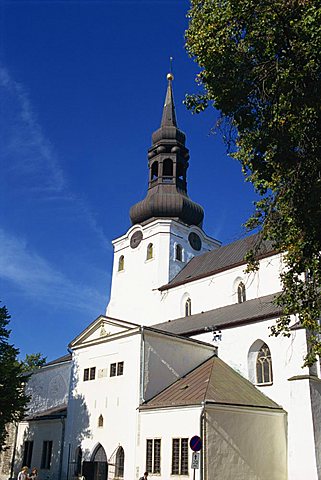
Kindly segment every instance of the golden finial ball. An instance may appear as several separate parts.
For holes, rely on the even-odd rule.
[[[167,76],[167,80],[171,81],[175,78],[174,77],[172,73],[168,73]]]

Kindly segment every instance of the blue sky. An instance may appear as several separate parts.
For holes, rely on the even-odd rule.
[[[184,32],[187,27],[188,2],[183,0],[28,1],[2,0],[0,4],[0,146],[1,158],[0,193],[0,297],[11,313],[11,340],[20,350],[22,355],[40,351],[50,359],[65,354],[67,344],[94,319],[105,311],[109,296],[112,260],[111,240],[125,233],[129,226],[129,207],[145,196],[147,181],[147,150],[151,144],[151,133],[159,127],[166,88],[166,74],[169,69],[169,57],[174,56],[173,68],[175,79],[173,85],[179,127],[186,133],[191,156],[188,178],[188,194],[205,208],[204,231],[226,244],[244,235],[242,224],[252,211],[254,196],[251,185],[245,183],[239,165],[227,155],[220,136],[211,134],[217,113],[212,109],[200,116],[193,116],[182,103],[186,92],[196,92],[198,88],[194,80],[198,67],[187,55],[184,49]]]

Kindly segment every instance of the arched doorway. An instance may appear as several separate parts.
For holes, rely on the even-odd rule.
[[[93,453],[92,458],[90,462],[83,462],[83,474],[86,480],[107,480],[108,469],[108,465],[107,458],[104,448],[99,444],[95,449]]]

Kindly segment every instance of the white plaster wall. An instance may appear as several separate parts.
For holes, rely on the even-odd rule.
[[[22,466],[24,447],[24,441],[33,441],[33,450],[31,462],[33,467],[37,467],[39,474],[39,480],[58,480],[60,461],[63,420],[57,419],[57,420],[30,422],[21,422],[18,428],[17,443],[15,455],[14,470],[14,478],[16,478],[23,465]],[[53,442],[51,466],[49,470],[45,469],[41,469],[41,460],[43,444],[44,441],[51,441]]]
[[[26,389],[26,393],[31,396],[31,400],[28,406],[28,414],[31,414],[43,411],[61,405],[67,404],[71,369],[71,362],[66,362],[59,364],[46,366],[33,373],[28,381]]]
[[[206,461],[208,472],[207,480],[287,480],[286,437],[286,414],[263,411],[259,409],[236,408],[219,406],[206,406],[206,428],[207,436]],[[302,480],[311,477],[301,477]]]
[[[144,337],[144,373],[143,400],[148,400],[181,377],[209,358],[213,356],[215,349],[208,345],[203,345],[189,340],[157,333],[145,330]]]
[[[193,469],[189,469],[189,476],[179,476],[171,474],[172,448],[172,438],[190,438],[196,435],[200,435],[200,421],[201,407],[188,407],[161,409],[157,411],[153,410],[141,411],[139,415],[139,420],[136,444],[137,451],[136,460],[136,479],[146,470],[146,439],[157,438],[161,439],[161,475],[149,475],[150,478],[162,480],[166,480],[170,478],[174,480],[193,478]],[[195,480],[199,480],[199,470],[195,470]],[[189,468],[191,464],[191,450],[189,450]]]
[[[218,356],[246,378],[255,381],[249,374],[249,361],[248,352],[255,341],[260,340],[268,345],[271,352],[273,371],[273,385],[257,386],[262,392],[284,408],[288,415],[288,446],[289,480],[316,479],[316,454],[314,446],[314,435],[309,380],[297,380],[289,381],[290,378],[309,374],[309,368],[302,368],[304,358],[306,354],[306,335],[303,329],[294,331],[289,338],[270,336],[270,326],[274,324],[275,320],[269,320],[224,330],[221,334],[223,339],[219,342],[214,342],[218,347]],[[213,336],[211,332],[197,337],[198,339],[209,342]],[[313,423],[317,424],[320,418],[318,413]],[[304,476],[307,471],[309,476]],[[316,393],[316,405],[318,397]]]
[[[127,233],[113,242],[114,248],[114,258],[112,282],[110,300],[107,310],[106,315],[124,320],[146,325],[154,324],[162,320],[160,305],[161,295],[157,288],[169,282],[170,278],[178,273],[192,257],[216,247],[219,243],[204,234],[202,230],[196,227],[187,227],[173,220],[158,220],[144,226],[136,225],[129,229]],[[191,231],[197,232],[202,239],[202,248],[199,252],[193,251],[188,242],[188,236]],[[131,249],[130,244],[130,238],[137,231],[142,231],[143,239],[137,248]],[[174,259],[175,243],[181,244],[183,248],[183,263]],[[147,247],[151,242],[153,246],[153,258],[146,261]],[[124,255],[124,270],[118,271],[119,257]]]
[[[170,289],[161,293],[160,310],[161,321],[164,321],[185,316],[184,304],[181,300],[188,296],[190,296],[192,304],[191,313],[194,314],[232,304],[237,303],[237,286],[242,279],[246,289],[246,299],[249,300],[274,293],[281,290],[281,286],[279,275],[282,269],[282,259],[279,254],[260,260],[260,267],[258,271],[253,273],[247,274],[244,273],[245,265],[237,267]]]
[[[137,407],[139,402],[140,374],[140,335],[133,335],[120,338],[90,347],[76,349],[74,353],[74,370],[72,380],[72,390],[70,395],[65,450],[71,452],[70,458],[71,462],[75,460],[76,447],[81,446],[83,453],[83,460],[89,461],[98,442],[104,447],[108,460],[112,457],[118,446],[122,446],[125,453],[125,466],[124,479],[133,478],[134,474],[135,437],[137,413]],[[110,364],[124,361],[124,373],[120,376],[110,377]],[[91,381],[83,381],[83,369],[96,367],[96,379]],[[98,427],[98,419],[101,414],[104,419],[104,427]],[[107,375],[97,379],[97,372],[105,370]],[[65,455],[64,470],[65,476],[67,471],[67,460]]]

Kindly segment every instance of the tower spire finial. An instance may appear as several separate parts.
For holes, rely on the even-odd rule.
[[[172,126],[177,127],[175,108],[172,89],[172,82],[174,78],[172,71],[172,65],[173,57],[170,57],[170,71],[167,75],[168,84],[165,101],[162,118],[161,127]]]

